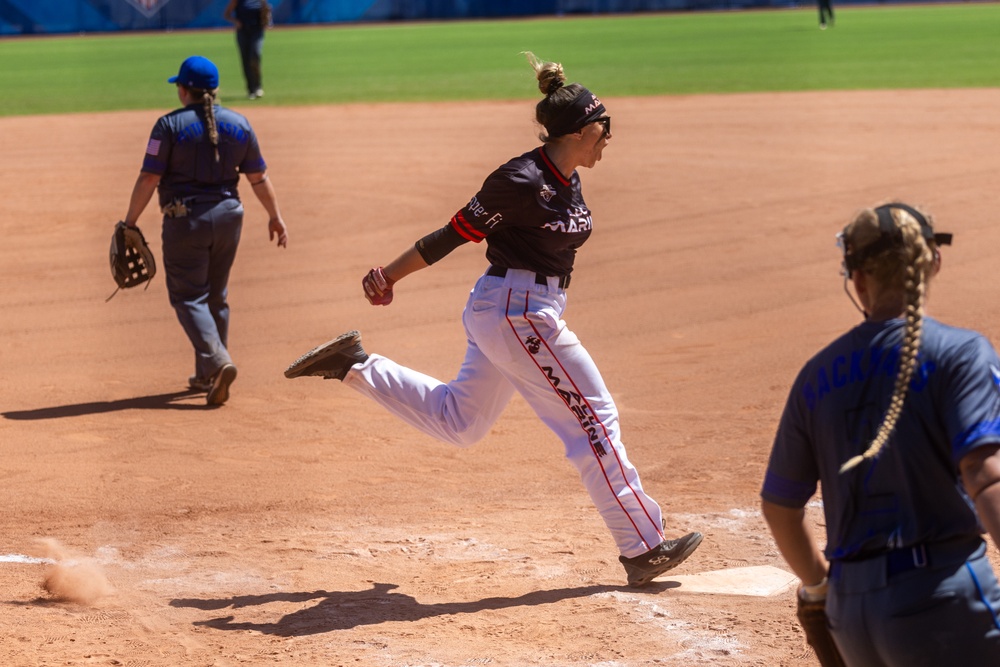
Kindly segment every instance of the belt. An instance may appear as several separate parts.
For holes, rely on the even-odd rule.
[[[174,198],[161,208],[161,210],[164,216],[173,218],[180,217],[185,217],[190,213],[190,209],[196,206],[207,204],[216,204],[228,198],[220,195],[196,195],[179,198]]]
[[[962,538],[941,542],[922,543],[909,547],[892,550],[866,558],[847,561],[834,561],[831,565],[831,577],[836,578],[843,566],[857,562],[884,559],[886,576],[890,578],[915,569],[924,569],[963,561],[975,553],[984,542],[979,538]]]
[[[927,544],[919,544],[912,547],[893,550],[886,554],[886,570],[889,577],[915,569],[925,568],[931,566],[932,551]]]
[[[497,277],[505,277],[509,269],[505,267],[500,267],[492,265],[486,270],[486,275]],[[571,276],[567,274],[568,275],[552,276],[558,278],[558,286],[563,289],[568,288]],[[541,285],[548,285],[548,277],[544,274],[535,272],[535,283]]]

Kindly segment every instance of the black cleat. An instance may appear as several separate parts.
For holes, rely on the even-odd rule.
[[[703,535],[698,532],[693,532],[675,540],[665,540],[652,550],[633,558],[618,557],[625,568],[628,578],[628,585],[632,587],[642,587],[654,580],[658,576],[673,569],[679,565],[693,553],[703,540]]]
[[[318,376],[328,379],[334,379],[343,380],[350,369],[356,364],[365,362],[368,357],[361,345],[361,334],[355,330],[343,334],[335,339],[317,347],[298,358],[283,372],[286,378],[294,378],[302,376]]]

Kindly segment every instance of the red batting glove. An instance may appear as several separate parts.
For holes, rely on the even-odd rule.
[[[395,281],[387,277],[382,267],[377,267],[370,270],[367,275],[363,278],[362,283],[367,300],[373,305],[389,305],[393,299],[393,293],[392,289]]]

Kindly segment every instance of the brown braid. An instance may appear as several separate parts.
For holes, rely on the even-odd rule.
[[[892,208],[892,215],[902,234],[902,246],[892,247],[866,261],[863,268],[883,287],[902,287],[905,300],[905,327],[896,379],[889,406],[874,438],[864,453],[852,458],[842,465],[840,472],[846,472],[865,460],[876,457],[889,439],[900,417],[914,372],[922,334],[923,318],[923,307],[927,281],[934,261],[934,248],[923,237],[919,223],[906,211]],[[857,237],[871,236],[870,225],[876,230],[878,223],[874,211],[866,210],[844,231],[850,245]],[[852,246],[862,249],[866,244]]]
[[[203,107],[205,114],[207,127],[209,138],[214,147],[216,163],[220,161],[219,146],[219,135],[216,118],[214,112],[214,105],[216,98],[216,94],[214,90],[203,90],[201,93]]]

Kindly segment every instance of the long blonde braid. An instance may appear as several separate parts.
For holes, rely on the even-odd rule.
[[[900,242],[890,244],[887,249],[867,257],[860,268],[871,274],[883,287],[902,287],[905,300],[905,328],[901,346],[898,370],[890,403],[874,438],[864,453],[851,458],[841,466],[840,473],[848,471],[867,459],[876,457],[889,439],[900,417],[914,372],[922,334],[924,301],[927,281],[934,262],[934,244],[926,239],[921,225],[906,209],[894,207],[889,209],[900,235]],[[878,217],[875,211],[866,210],[844,231],[847,245],[863,252],[867,244],[856,244],[864,237],[872,238],[872,226],[878,231]],[[876,241],[884,232],[875,235]]]

